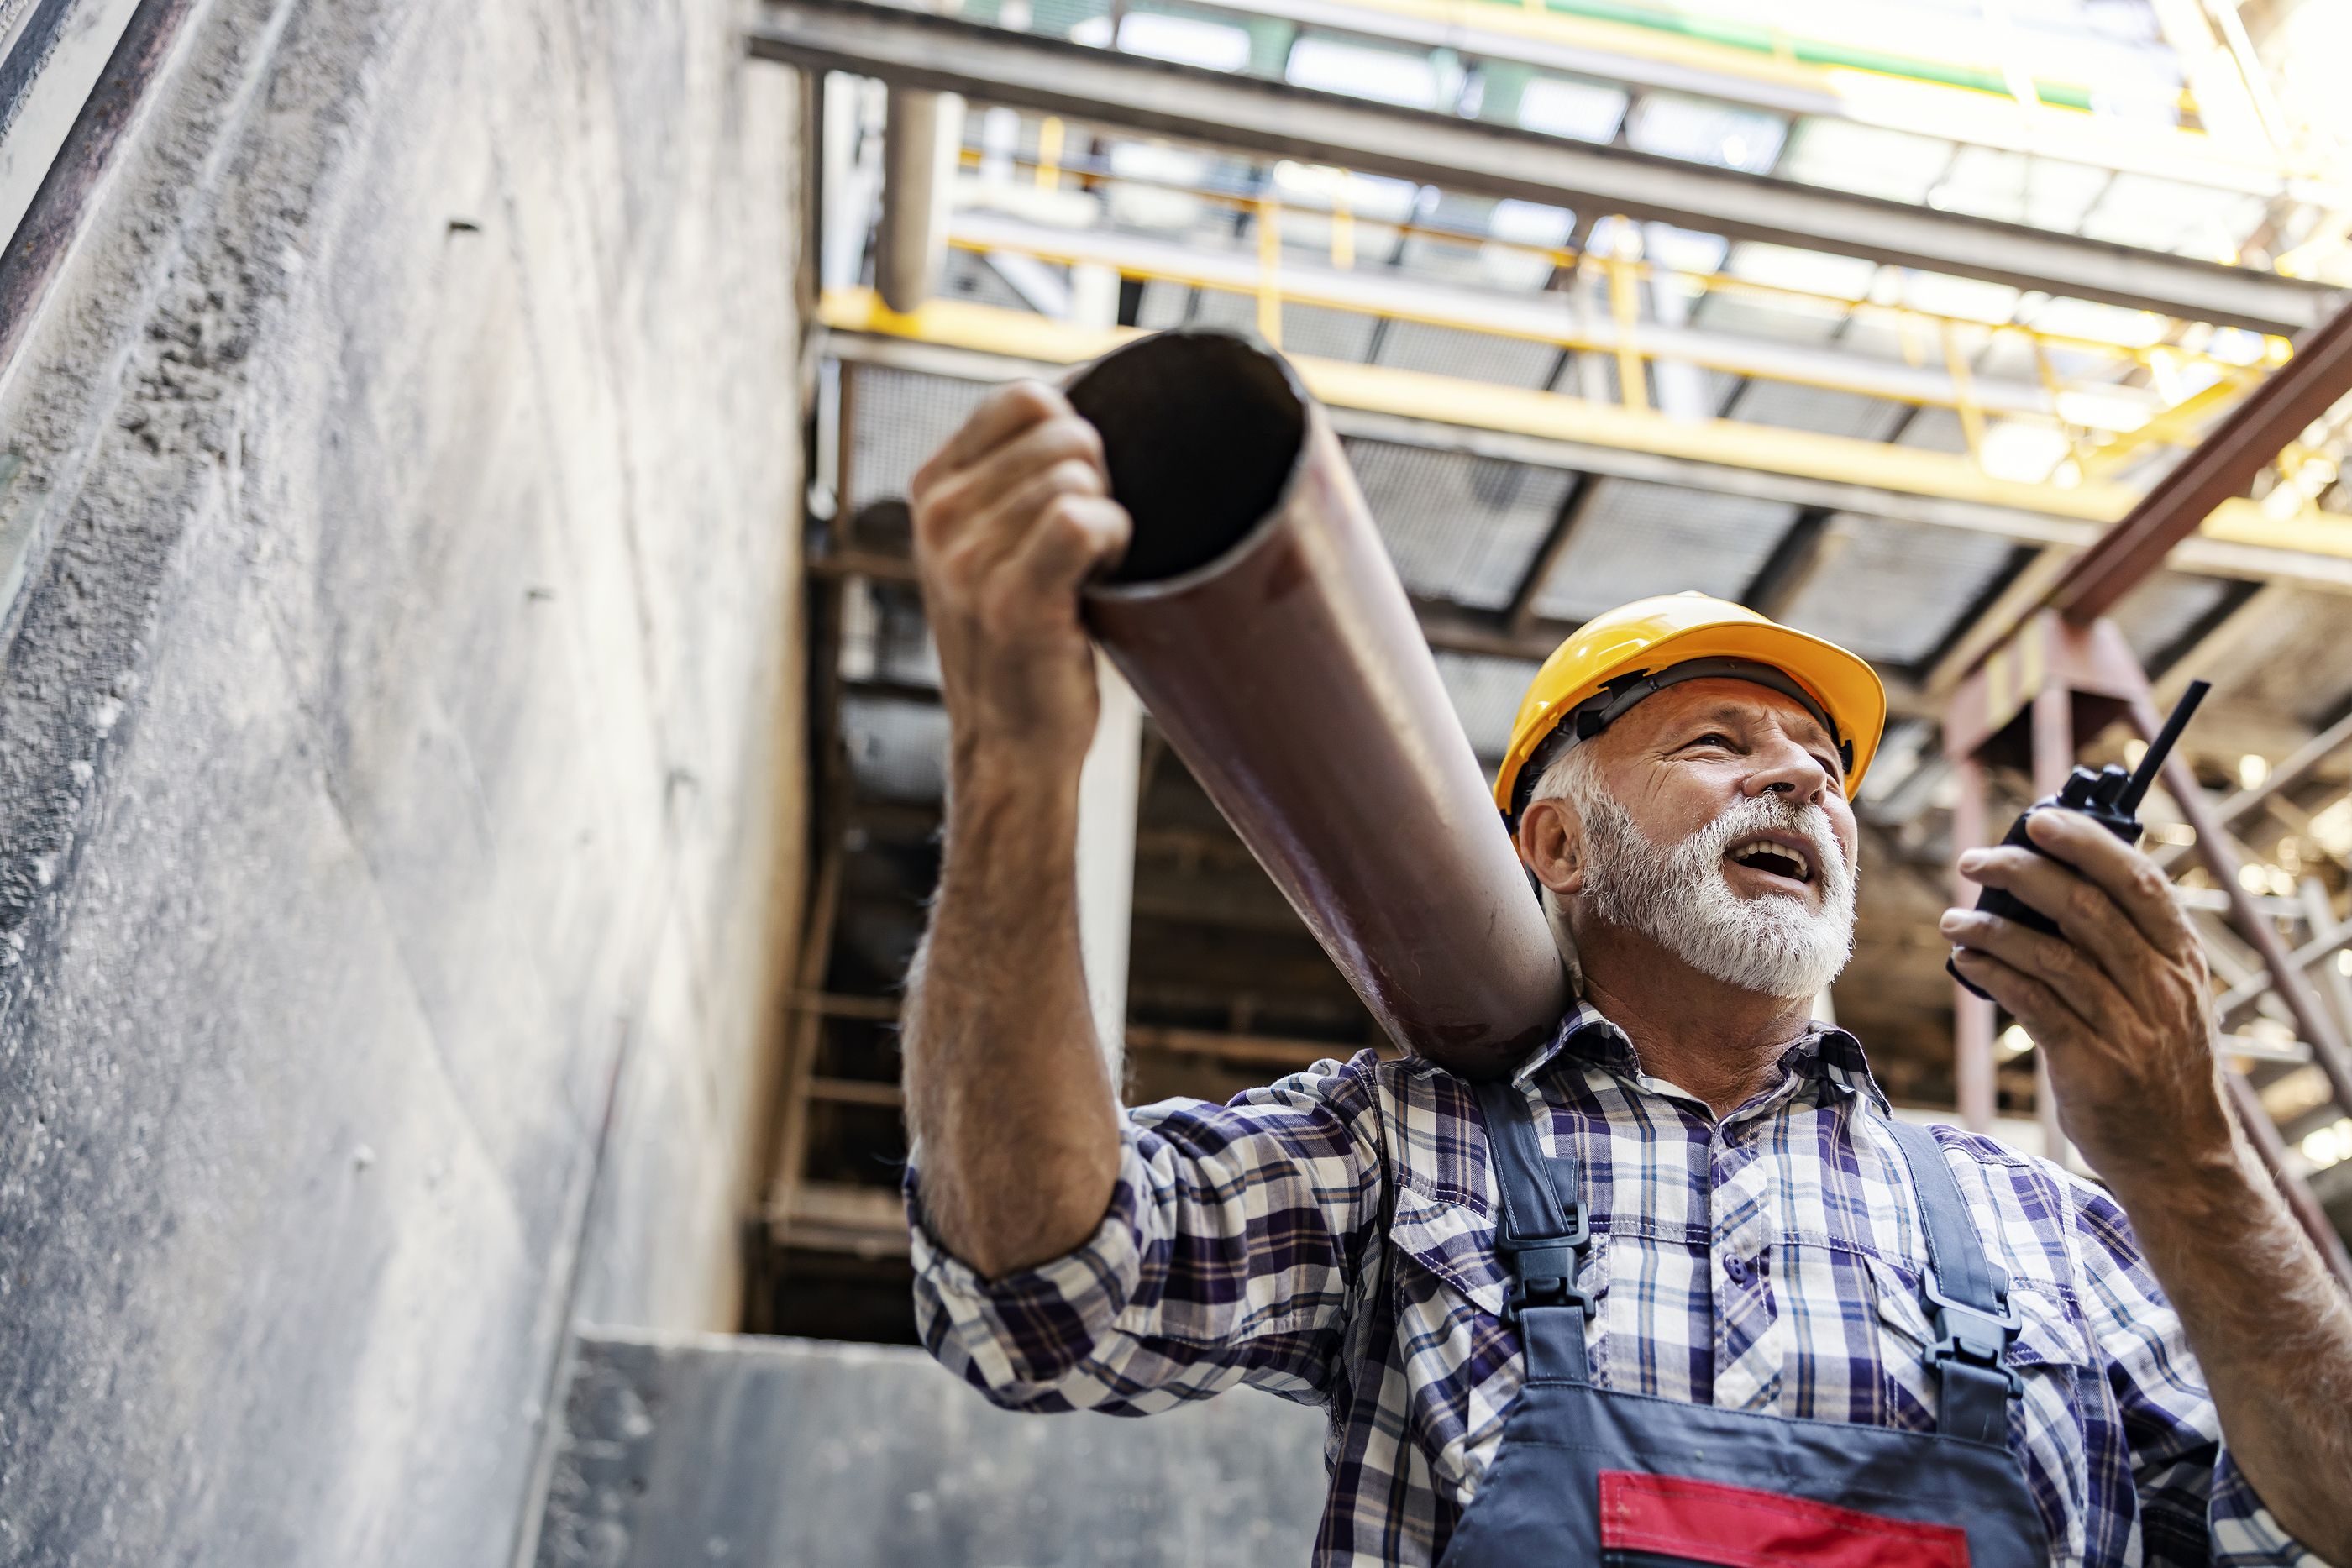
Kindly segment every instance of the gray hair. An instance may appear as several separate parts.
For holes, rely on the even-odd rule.
[[[1594,801],[1606,793],[1601,779],[1599,749],[1589,743],[1571,741],[1548,762],[1529,795],[1528,804],[1551,800],[1566,800],[1582,820],[1590,818]],[[1583,980],[1580,959],[1559,894],[1538,883],[1536,891],[1574,994],[1582,995]]]

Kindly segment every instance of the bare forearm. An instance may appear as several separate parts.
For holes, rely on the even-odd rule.
[[[921,1143],[924,1217],[941,1243],[984,1275],[993,1276],[1066,1253],[1087,1239],[1106,1212],[1117,1175],[1119,1144],[1117,1105],[1087,1002],[1078,942],[1075,859],[1076,779],[1034,767],[1001,769],[960,757],[951,788],[940,891],[910,979],[904,1044],[908,1117]]]
[[[2352,1308],[2241,1137],[2231,1158],[2201,1171],[2177,1169],[2117,1188],[2151,1267],[2180,1317],[2187,1340],[2205,1373],[2230,1451],[2281,1526],[2310,1550],[2333,1563],[2352,1560]]]

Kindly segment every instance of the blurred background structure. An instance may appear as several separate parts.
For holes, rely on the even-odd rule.
[[[1956,846],[1983,840],[2073,761],[2136,758],[2133,711],[2216,684],[2147,821],[2210,942],[2233,1084],[2309,1224],[2352,1228],[2352,516],[2343,346],[2322,332],[2352,289],[2352,8],[2334,0],[969,0],[951,15],[852,1],[0,0],[0,1561],[52,1563],[1292,1562],[1319,1491],[1318,1419],[1260,1402],[1169,1426],[997,1424],[911,1353],[894,1030],[898,989],[935,873],[946,720],[908,553],[907,479],[995,381],[1060,373],[1137,331],[1192,323],[1255,331],[1288,353],[1333,415],[1480,758],[1492,762],[1534,664],[1584,615],[1642,594],[1698,588],[1848,644],[1887,675],[1896,716],[1865,796],[1860,948],[1829,998],[1898,1104],[2063,1156],[2023,1031],[1952,990],[1936,929]],[[1385,1040],[1283,900],[1133,706],[1112,703],[1088,784],[1088,962],[1130,1099],[1215,1096]],[[2219,431],[2241,460],[2207,496],[2179,465]]]

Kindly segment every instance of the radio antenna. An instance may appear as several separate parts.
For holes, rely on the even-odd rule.
[[[2123,815],[2136,817],[2142,800],[2186,725],[2210,687],[2209,680],[2192,680],[2182,697],[2152,740],[2116,805]]]

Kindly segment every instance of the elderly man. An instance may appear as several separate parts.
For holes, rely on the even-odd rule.
[[[2021,1563],[2352,1561],[2352,1313],[2250,1154],[2221,1092],[2200,950],[2151,864],[2080,816],[2037,816],[2044,858],[2014,848],[1969,852],[1962,869],[2057,918],[2064,940],[1959,910],[1943,921],[1961,968],[2025,1024],[2047,1054],[2065,1126],[2105,1186],[1960,1132],[1897,1122],[1852,1036],[1807,1019],[1849,952],[1857,853],[1850,794],[1884,721],[1878,683],[1853,655],[1717,601],[1670,597],[1598,618],[1551,659],[1524,708],[1496,791],[1579,979],[1573,1011],[1507,1082],[1472,1085],[1422,1060],[1328,1061],[1223,1106],[1187,1101],[1120,1111],[1088,1018],[1075,914],[1076,787],[1097,706],[1076,591],[1127,539],[1094,434],[1052,390],[1023,384],[995,393],[916,478],[916,543],[954,737],[942,881],[906,1011],[918,1305],[931,1352],[1003,1406],[1147,1414],[1247,1384],[1328,1409],[1330,1490],[1314,1553],[1318,1563]]]

